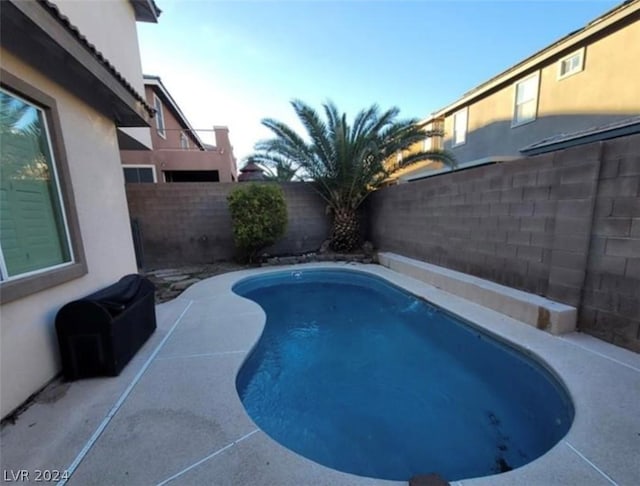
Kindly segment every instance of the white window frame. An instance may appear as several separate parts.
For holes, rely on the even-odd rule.
[[[423,145],[423,151],[431,151],[442,150],[442,136],[437,135],[435,136],[428,136],[424,138]],[[466,143],[466,138],[465,141]]]
[[[562,58],[558,61],[557,76],[558,80],[564,79],[571,76],[583,71],[584,69],[584,60],[585,48],[583,47],[575,51]],[[579,56],[579,65],[576,69],[563,74],[562,69],[563,63],[574,56]]]
[[[442,130],[443,121],[437,120],[430,124],[425,130],[428,132],[432,132],[439,133],[438,135],[425,136],[423,143],[423,150],[425,151],[442,150],[443,144],[443,128]]]
[[[156,113],[155,117],[157,133],[161,138],[166,139],[166,126],[164,117],[163,106],[162,102],[155,93],[154,96],[154,108],[156,109]],[[160,120],[162,126],[160,128]]]
[[[189,138],[185,133],[183,130],[180,134],[180,143],[181,149],[185,150],[189,150],[190,147],[189,142]]]
[[[537,118],[538,113],[540,80],[540,71],[535,72],[521,79],[514,83],[514,90],[513,88],[514,95],[513,110],[511,127],[513,128],[534,122]],[[532,79],[535,79],[535,107],[534,114],[532,118],[520,121],[517,120],[517,110],[518,106],[517,101],[518,86]]]
[[[468,130],[468,107],[464,107],[456,112],[452,116],[452,147],[456,147],[461,146],[465,144],[467,140]],[[459,133],[456,127],[456,122],[457,118],[464,116],[464,128],[461,142],[457,140],[457,134]]]
[[[49,121],[45,110],[12,91],[0,88],[6,93],[39,111],[42,116],[43,133],[46,138],[47,145],[51,161],[52,179],[56,186],[57,200],[61,213],[65,240],[69,254],[69,261],[35,270],[10,276],[6,264],[1,246],[0,248],[0,282],[7,282],[24,278],[62,268],[77,263],[73,245],[71,240],[66,208],[62,196],[62,187],[58,175],[57,163],[49,129]]]
[[[122,164],[123,172],[123,179],[124,177],[124,169],[129,168],[144,168],[149,169],[149,167],[152,171],[153,177],[153,183],[157,183],[157,178],[156,167],[155,165],[145,164]]]

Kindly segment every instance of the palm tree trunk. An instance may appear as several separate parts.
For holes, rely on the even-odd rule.
[[[334,211],[333,227],[331,234],[331,246],[334,251],[341,252],[347,252],[357,249],[360,243],[360,231],[357,211],[349,208],[341,208]]]

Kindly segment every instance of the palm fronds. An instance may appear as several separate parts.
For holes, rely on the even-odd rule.
[[[301,173],[311,180],[334,214],[346,211],[355,212],[370,193],[379,187],[394,173],[410,165],[427,160],[439,161],[449,166],[456,165],[453,156],[447,152],[438,150],[415,150],[416,146],[433,132],[426,132],[416,119],[398,120],[399,110],[395,107],[383,112],[376,104],[356,114],[351,126],[345,113],[341,113],[333,102],[323,104],[324,117],[301,100],[294,100],[291,104],[307,133],[301,135],[284,123],[271,119],[265,119],[262,123],[273,132],[274,138],[256,143],[256,152],[250,157],[256,162],[268,167],[288,167]],[[407,155],[394,160],[396,153]]]

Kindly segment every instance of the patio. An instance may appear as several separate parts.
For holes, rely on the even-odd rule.
[[[4,425],[1,436],[3,480],[15,478],[19,471],[27,471],[33,481],[36,470],[70,470],[68,484],[87,485],[205,484],[236,485],[252,484],[277,485],[329,484],[335,485],[402,484],[344,474],[315,463],[285,449],[259,430],[246,414],[235,390],[235,375],[262,331],[264,315],[259,306],[232,293],[230,288],[240,278],[266,270],[254,269],[220,275],[195,284],[175,299],[157,306],[158,330],[118,377],[51,384],[13,424]],[[640,484],[638,456],[640,449],[640,356],[578,332],[557,337],[378,265],[333,264],[297,265],[295,269],[328,266],[356,268],[379,275],[514,342],[552,367],[566,384],[576,407],[575,421],[568,435],[543,457],[523,467],[502,475],[453,482],[457,485],[537,485],[578,484],[583,485]],[[266,269],[270,272],[295,268],[285,266]]]

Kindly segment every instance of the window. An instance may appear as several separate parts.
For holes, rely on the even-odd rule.
[[[157,134],[163,138],[166,138],[165,128],[165,124],[163,112],[163,106],[159,98],[154,94],[154,107],[156,111],[155,118],[156,120]]]
[[[43,109],[13,93],[0,88],[0,153],[2,165],[0,176],[0,280],[7,280],[73,263],[73,255],[52,145],[45,113]]]
[[[1,304],[7,303],[83,276],[87,270],[64,146],[62,127],[59,120],[56,100],[0,67],[0,299]]]
[[[443,146],[442,140],[444,131],[443,126],[443,120],[436,120],[427,127],[427,132],[430,132],[432,134],[426,136],[424,140],[423,151],[442,150]]]
[[[539,73],[536,73],[520,81],[515,84],[515,99],[514,114],[512,122],[512,127],[527,123],[535,120],[537,113],[538,92],[539,78]]]
[[[169,183],[192,182],[219,182],[219,172],[216,170],[194,170],[190,171],[187,170],[183,171],[163,171],[165,182]]]
[[[425,137],[423,147],[423,151],[434,151],[443,149],[442,144],[442,135],[433,135]]]
[[[152,183],[156,182],[155,177],[155,171],[153,166],[123,166],[124,177],[125,179],[125,183]]]
[[[180,145],[182,149],[187,150],[189,149],[189,143],[187,135],[183,132],[181,132],[180,137]]]
[[[464,108],[453,115],[453,141],[452,146],[456,146],[464,144],[466,142],[467,128],[468,112],[468,108]]]
[[[582,48],[561,59],[558,63],[558,79],[562,79],[582,71],[584,67],[584,48]]]

